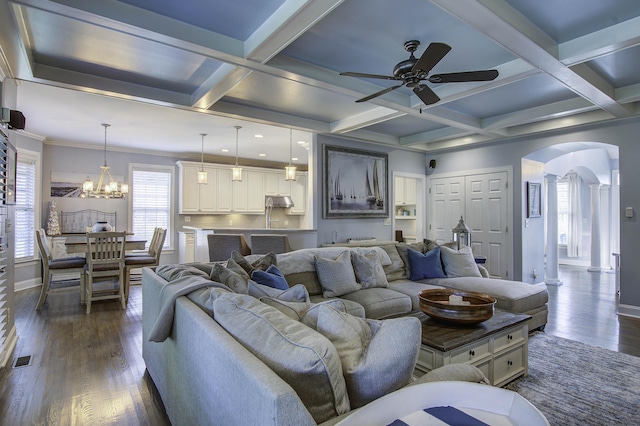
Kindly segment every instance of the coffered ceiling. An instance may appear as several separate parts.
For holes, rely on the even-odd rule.
[[[311,133],[342,135],[350,138],[423,151],[437,151],[572,126],[637,116],[640,96],[640,2],[636,0],[453,0],[245,0],[231,1],[183,0],[93,0],[0,0],[0,44],[3,53],[0,69],[7,77],[19,79],[18,106],[26,115],[28,130],[52,140],[102,143],[101,122],[111,120],[114,146],[199,153],[201,132],[209,133],[207,150],[215,154],[235,141],[235,124],[246,127],[241,142],[265,151],[275,162],[289,159],[289,129],[293,127],[296,140],[310,140]],[[402,47],[407,40],[420,40],[417,58],[431,42],[444,42],[453,48],[432,70],[432,74],[495,68],[500,76],[491,82],[428,84],[441,100],[428,107],[406,86],[360,104],[355,100],[395,85],[396,81],[339,76],[344,71],[391,75],[394,65],[410,56]],[[266,136],[258,142],[252,137],[256,132]]]

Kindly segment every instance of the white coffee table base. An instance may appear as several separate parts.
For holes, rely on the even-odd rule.
[[[544,415],[529,402],[518,394],[508,390],[487,385],[464,382],[431,382],[404,388],[380,398],[359,409],[336,425],[343,426],[354,425],[383,426],[422,410],[426,408],[444,406],[451,406],[475,417],[479,420],[491,425],[509,425],[548,426],[549,424]],[[444,424],[434,419],[433,425]]]

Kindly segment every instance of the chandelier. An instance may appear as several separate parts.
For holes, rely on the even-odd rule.
[[[94,183],[88,176],[87,179],[83,184],[83,196],[91,198],[124,198],[128,192],[128,185],[124,183],[120,185],[113,178],[110,172],[110,168],[107,164],[107,129],[111,125],[106,123],[102,123],[105,135],[104,138],[104,164],[101,168],[101,171],[97,187],[94,188]]]

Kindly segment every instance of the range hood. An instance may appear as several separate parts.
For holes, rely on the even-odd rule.
[[[292,200],[289,196],[283,196],[277,195],[279,196],[265,196],[265,207],[286,208],[290,208],[295,206]]]

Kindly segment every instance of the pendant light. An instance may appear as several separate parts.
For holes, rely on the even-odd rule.
[[[208,179],[208,175],[206,171],[204,170],[203,159],[204,141],[204,137],[208,134],[204,133],[201,133],[202,142],[201,155],[201,165],[200,169],[197,173],[197,180],[198,184],[207,184]]]
[[[293,144],[292,137],[292,129],[290,129],[290,156],[289,165],[285,167],[285,175],[286,181],[295,181],[296,179],[296,173],[297,167],[292,165],[292,148]]]
[[[93,181],[88,177],[86,181],[83,184],[83,197],[100,198],[124,198],[128,192],[128,185],[123,183],[119,187],[118,182],[115,182],[110,172],[110,168],[107,163],[107,130],[110,125],[111,124],[104,123],[100,124],[104,127],[104,165],[102,166],[97,188],[94,189]],[[107,177],[109,181],[107,182]]]
[[[242,168],[238,166],[238,132],[241,127],[242,126],[234,126],[236,130],[236,156],[235,167],[232,168],[232,181],[242,181]]]

